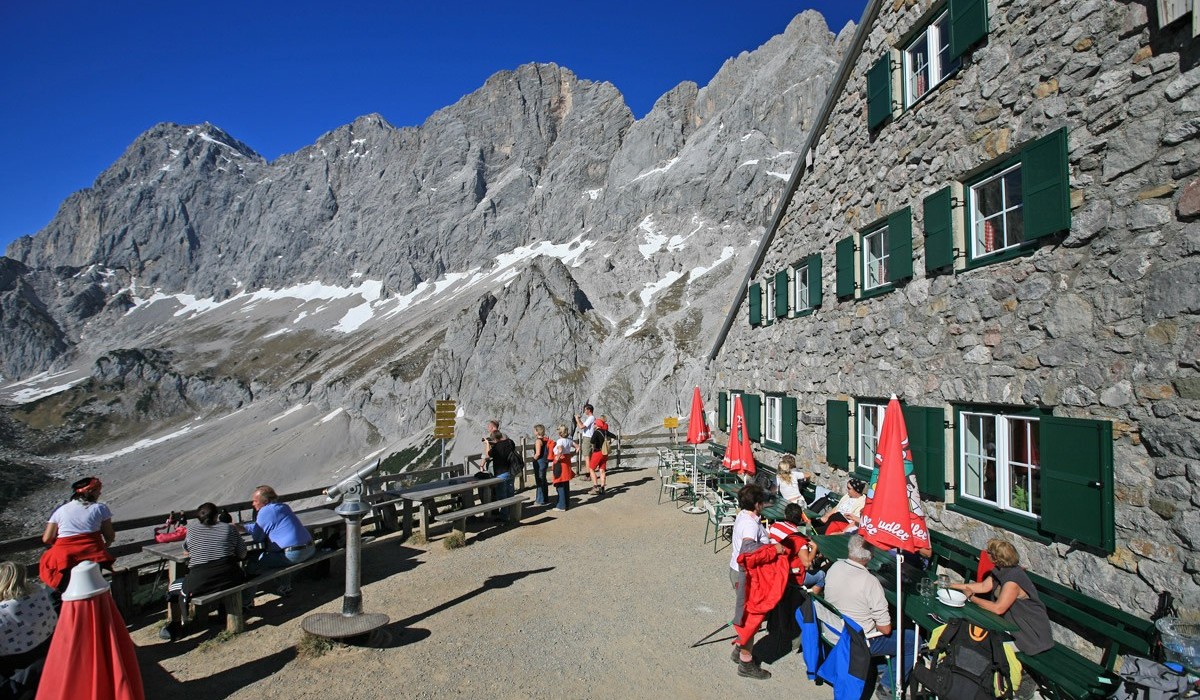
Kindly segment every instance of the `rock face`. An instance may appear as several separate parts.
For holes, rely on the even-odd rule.
[[[352,461],[373,446],[422,436],[431,423],[430,400],[457,397],[469,423],[499,416],[517,432],[564,420],[588,398],[625,429],[649,426],[675,410],[700,373],[697,359],[720,322],[743,266],[734,262],[761,236],[844,46],[816,13],[806,12],[760,49],[728,60],[709,85],[680,84],[636,122],[613,85],[580,80],[562,66],[528,65],[495,74],[483,87],[413,128],[395,128],[378,115],[366,115],[271,163],[216,126],[160,124],[139,137],[90,189],[72,195],[45,229],[13,243],[0,263],[0,372],[11,381],[49,370],[67,372],[77,394],[112,371],[94,361],[117,348],[139,353],[186,388],[173,405],[155,388],[160,432],[202,415],[214,419],[240,402],[258,407],[301,404],[344,413],[344,432],[362,438],[331,458]],[[135,485],[149,458],[106,461]],[[9,404],[40,394],[19,382],[0,389]],[[296,485],[313,482],[326,464],[296,473]],[[466,427],[471,437],[455,450],[476,450],[475,428]],[[162,463],[186,464],[183,449]],[[75,404],[53,395],[38,402]]]
[[[880,404],[895,392],[911,407],[942,410],[946,421],[929,442],[943,441],[945,497],[926,501],[933,526],[979,546],[995,535],[1017,542],[1023,565],[1121,608],[1151,612],[1158,592],[1172,591],[1181,607],[1200,611],[1200,490],[1196,351],[1200,337],[1200,229],[1195,221],[1200,142],[1193,134],[1200,107],[1200,80],[1187,27],[1157,28],[1143,4],[1092,0],[1054,2],[1015,0],[993,5],[985,39],[965,55],[960,70],[876,129],[866,127],[868,70],[931,17],[935,2],[883,3],[818,141],[813,167],[804,173],[756,276],[759,283],[809,255],[822,255],[824,302],[811,314],[753,328],[745,302],[714,364],[710,387],[793,396],[804,424],[823,426],[829,403]],[[1110,452],[1107,518],[1085,519],[1084,543],[1097,540],[1106,526],[1113,536],[1093,551],[1063,535],[1061,513],[1075,514],[1081,502],[1045,494],[1034,514],[1014,487],[1012,501],[969,491],[970,461],[961,417],[968,411],[1043,416],[1107,426],[1111,439],[1076,445],[1079,464],[1089,464],[1084,447],[1099,446]],[[1070,226],[1006,259],[975,254],[989,233],[981,223],[972,249],[965,190],[995,169],[1013,167],[1031,143],[1057,132],[1065,135],[1062,207],[1070,206]],[[848,238],[858,243],[882,217],[911,209],[912,277],[865,295],[861,257],[846,268],[860,287],[838,299],[837,243]],[[828,485],[841,489],[846,473],[830,468],[827,449],[834,431],[805,425],[800,428],[796,459]],[[939,230],[930,196],[950,186],[954,261],[926,269]],[[854,455],[861,413],[847,427]],[[1026,223],[1046,211],[1029,206]],[[1042,439],[1053,430],[1042,417]]]

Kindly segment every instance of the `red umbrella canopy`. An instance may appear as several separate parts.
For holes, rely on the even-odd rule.
[[[910,552],[929,546],[929,535],[920,499],[905,422],[898,399],[893,395],[885,410],[884,420],[875,458],[874,488],[868,490],[866,502],[862,512],[859,531],[867,541],[883,549],[897,548]]]
[[[697,445],[705,443],[712,437],[706,422],[700,388],[695,386],[692,401],[686,443]]]
[[[753,475],[757,472],[749,437],[740,395],[735,396],[730,437],[723,461],[723,466],[733,472]]]

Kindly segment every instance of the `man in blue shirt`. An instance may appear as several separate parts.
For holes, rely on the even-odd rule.
[[[288,505],[276,502],[278,497],[276,492],[271,486],[263,485],[256,488],[252,496],[252,504],[256,512],[255,521],[243,525],[246,532],[252,536],[254,542],[265,545],[258,559],[247,562],[247,571],[252,577],[265,569],[282,568],[308,560],[315,554],[315,544],[311,535]],[[290,577],[281,577],[277,591],[281,595],[291,594]]]

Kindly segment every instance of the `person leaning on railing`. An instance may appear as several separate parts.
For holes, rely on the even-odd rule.
[[[115,539],[115,530],[112,524],[112,514],[107,504],[98,501],[103,486],[99,478],[88,477],[72,483],[72,496],[56,509],[50,517],[42,537],[43,543],[49,547],[39,561],[39,576],[48,586],[61,592],[67,587],[70,569],[82,561],[93,561],[110,571],[115,558],[107,549]]]

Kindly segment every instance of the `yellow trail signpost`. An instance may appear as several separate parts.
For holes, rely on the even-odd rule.
[[[445,440],[454,438],[456,421],[457,406],[455,400],[436,400],[435,405],[435,424],[433,432],[433,438],[442,440],[441,450],[442,458],[442,467],[444,467],[446,445]]]

